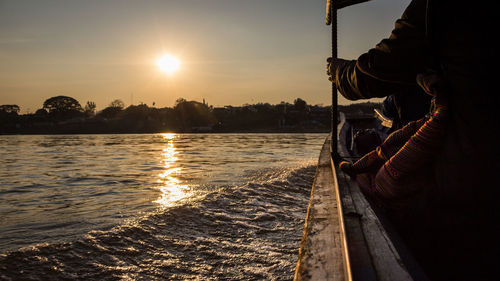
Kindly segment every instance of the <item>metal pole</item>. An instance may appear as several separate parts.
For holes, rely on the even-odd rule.
[[[331,118],[331,132],[332,136],[331,147],[332,156],[337,155],[338,135],[337,129],[338,121],[338,101],[336,84],[332,82],[332,95]],[[332,40],[332,58],[338,58],[337,45],[337,14],[336,1],[332,1],[332,3],[330,6],[331,11],[330,12]]]

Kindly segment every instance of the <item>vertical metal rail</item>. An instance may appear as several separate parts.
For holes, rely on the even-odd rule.
[[[326,0],[326,24],[331,26],[332,52],[331,58],[338,58],[337,35],[337,10],[353,5],[369,1],[371,0]],[[336,164],[341,160],[338,150],[337,146],[338,142],[338,120],[339,116],[338,107],[338,98],[337,89],[335,83],[332,83],[332,95],[331,118],[331,131],[332,137],[331,146],[332,158]]]
[[[338,102],[337,89],[336,84],[332,82],[332,95],[331,118],[331,132],[332,136],[331,140],[331,147],[332,157],[338,154],[337,150],[338,140],[338,134],[337,130],[338,122]],[[330,11],[329,11],[331,27],[331,38],[332,58],[338,58],[337,43],[337,14],[336,1],[332,0],[330,6]]]

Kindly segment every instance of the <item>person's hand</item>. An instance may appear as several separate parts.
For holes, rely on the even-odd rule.
[[[328,76],[328,80],[333,83],[335,82],[335,73],[336,68],[334,68],[332,62],[334,59],[332,57],[328,57],[330,58],[327,58],[326,73]]]
[[[427,69],[426,71],[417,75],[416,79],[419,86],[428,94],[434,97],[433,102],[432,100],[433,107],[446,107],[447,103],[446,97],[447,89],[447,85],[446,81],[441,74],[436,71],[431,69]]]
[[[338,58],[334,58],[328,57],[330,58],[327,58],[326,72],[328,76],[329,81],[333,83],[335,83],[338,70],[340,68],[349,63],[349,61],[342,59]]]

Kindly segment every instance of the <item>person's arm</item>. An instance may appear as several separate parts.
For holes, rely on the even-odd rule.
[[[332,59],[329,70],[333,77],[339,91],[346,98],[352,100],[382,97],[398,93],[404,93],[407,88],[416,86],[416,75],[424,70],[430,64],[429,60],[428,45],[426,34],[426,0],[413,0],[407,8],[400,19],[396,21],[395,28],[388,39],[384,39],[374,48],[363,54],[356,60],[350,61],[339,59]]]

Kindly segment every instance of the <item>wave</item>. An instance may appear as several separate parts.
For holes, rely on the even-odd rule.
[[[249,172],[250,180],[244,185],[223,187],[205,194],[201,200],[191,200],[176,206],[155,211],[140,219],[132,220],[108,230],[90,232],[84,236],[67,242],[35,245],[0,255],[0,279],[11,280],[64,280],[68,279],[137,280],[165,279],[174,280],[292,280],[311,187],[315,169],[310,163],[301,167],[254,171]]]

